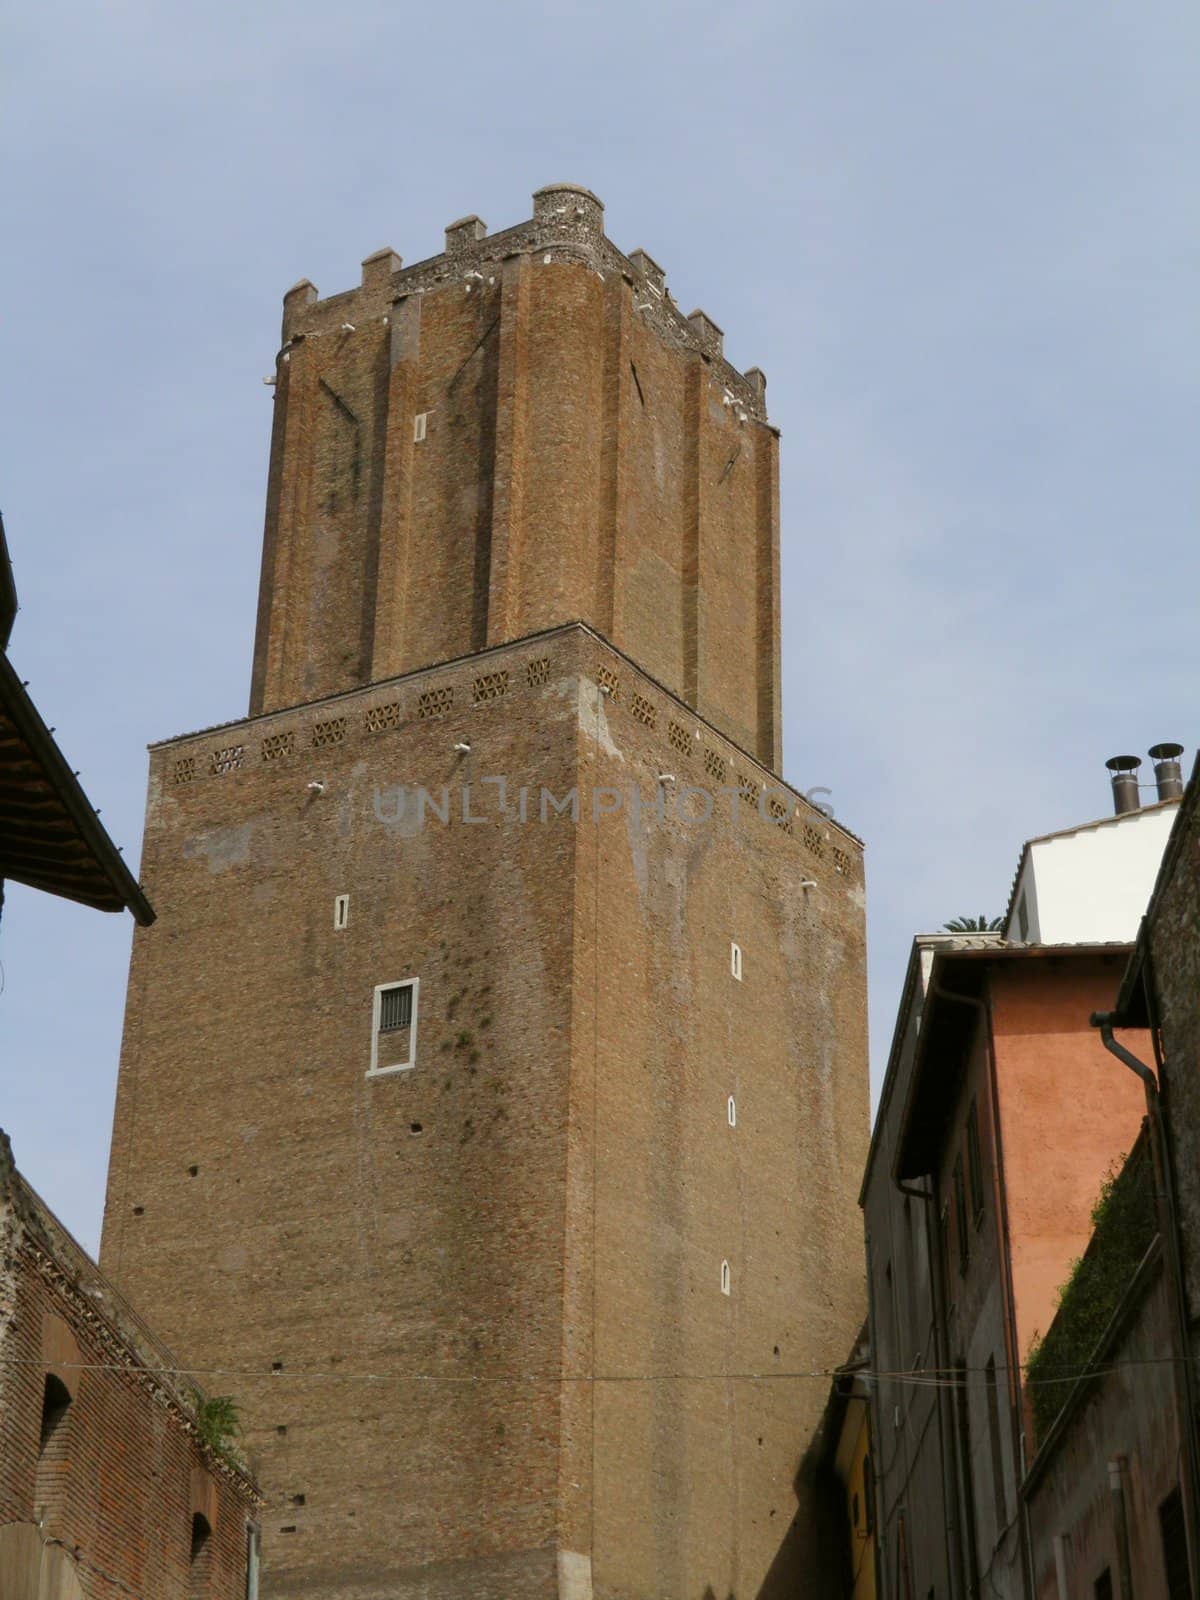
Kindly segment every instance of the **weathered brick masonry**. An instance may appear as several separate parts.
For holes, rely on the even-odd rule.
[[[425,386],[381,444],[338,443],[314,354],[305,404],[287,399],[275,438],[252,717],[153,749],[143,868],[160,920],[135,938],[102,1261],[190,1361],[233,1370],[263,1488],[266,1594],[360,1600],[557,1596],[650,1600],[824,1592],[817,1523],[798,1466],[821,1411],[823,1383],[801,1375],[836,1365],[862,1319],[862,1275],[846,1246],[867,1134],[862,863],[860,844],[778,780],[774,439],[761,421],[761,388],[723,368],[707,320],[690,330],[663,294],[643,313],[648,257],[625,280],[581,190],[557,189],[509,243],[490,287],[475,228],[454,228],[419,303]],[[662,506],[684,428],[667,388],[712,397],[724,443],[695,469],[691,557]],[[368,259],[361,296],[289,311],[285,332],[328,327],[324,350],[358,339],[370,307],[387,316],[399,279],[385,257]],[[376,986],[418,979],[412,1070],[371,1077]],[[654,442],[614,449],[613,322],[627,325]],[[405,491],[371,522],[333,489],[379,468],[385,498],[388,454],[452,450],[459,464],[399,473]],[[361,419],[404,377],[381,331],[371,380],[336,390]],[[466,374],[491,366],[500,399],[450,423]],[[425,542],[383,581],[402,526]],[[499,292],[497,332],[479,341],[484,288]],[[708,509],[748,463],[759,452],[727,514]],[[302,380],[294,336],[281,388]],[[579,794],[579,820],[542,800]],[[447,809],[420,812],[417,784]]]
[[[418,668],[574,618],[587,621],[767,765],[780,761],[777,441],[764,416],[765,380],[757,370],[743,377],[722,356],[720,330],[700,311],[685,320],[669,297],[661,269],[642,252],[626,258],[602,235],[602,205],[586,190],[561,185],[538,192],[532,221],[489,238],[473,217],[446,230],[447,253],[404,270],[390,250],[367,259],[361,288],[322,301],[307,281],[289,292],[285,306],[251,711],[270,710]]]
[[[241,1471],[202,1442],[195,1421],[192,1389],[172,1376],[174,1358],[146,1330],[13,1169],[7,1140],[0,1134],[0,1594],[7,1600],[111,1600],[131,1595],[146,1600],[245,1600],[249,1541],[260,1507],[255,1487]]]

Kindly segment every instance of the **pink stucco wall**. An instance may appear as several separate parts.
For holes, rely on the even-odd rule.
[[[1091,1012],[1113,1007],[1126,956],[1120,955],[997,963],[991,973],[996,1084],[1006,1189],[1015,1319],[1022,1362],[1036,1336],[1045,1333],[1054,1315],[1060,1291],[1092,1232],[1091,1214],[1104,1180],[1132,1148],[1146,1107],[1139,1079],[1105,1050],[1097,1031],[1088,1025]],[[1150,1036],[1132,1031],[1121,1039],[1140,1059],[1152,1060]]]

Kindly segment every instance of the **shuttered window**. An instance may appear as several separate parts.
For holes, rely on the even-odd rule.
[[[968,1170],[972,1216],[976,1226],[981,1223],[984,1210],[984,1186],[977,1102],[973,1099],[969,1108],[966,1127]]]
[[[1007,1499],[1004,1475],[996,1365],[994,1356],[989,1356],[985,1370],[987,1413],[993,1494],[997,1534],[997,1541],[1007,1525]]]
[[[963,1163],[961,1151],[956,1158],[953,1171],[954,1209],[958,1248],[958,1260],[960,1273],[965,1273],[968,1265],[970,1248],[967,1221],[966,1196]]]
[[[1167,1600],[1190,1600],[1191,1590],[1183,1509],[1180,1490],[1176,1488],[1159,1506],[1159,1518],[1165,1569]]]

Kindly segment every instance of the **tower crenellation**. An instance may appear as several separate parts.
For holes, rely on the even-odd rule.
[[[359,286],[323,299],[307,279],[285,295],[251,709],[257,712],[370,683],[569,621],[582,620],[625,650],[741,746],[778,771],[781,757],[777,432],[767,423],[764,382],[727,362],[720,325],[703,310],[682,315],[659,265],[641,248],[627,257],[605,236],[603,202],[579,185],[555,184],[536,191],[532,218],[494,234],[473,214],[448,225],[442,254],[407,266],[388,248],[366,257]]]
[[[697,309],[688,314],[687,321],[702,348],[710,356],[723,357],[723,330],[702,309]]]
[[[483,265],[493,272],[507,259],[549,249],[553,260],[571,257],[587,261],[603,272],[617,272],[631,288],[647,289],[651,298],[639,297],[638,312],[663,338],[718,362],[721,379],[735,390],[756,420],[767,423],[765,404],[748,376],[724,357],[722,329],[701,310],[683,316],[670,293],[664,268],[641,247],[625,254],[604,234],[604,204],[592,191],[574,184],[555,184],[536,191],[532,218],[491,235],[484,220],[473,214],[446,225],[443,252],[404,267],[401,257],[392,249],[379,250],[364,260],[361,291],[343,291],[323,300],[306,278],[285,295],[284,343],[299,333],[312,338],[339,330],[332,325],[331,308],[344,310],[347,298],[362,293],[367,313],[386,317],[388,305],[408,295],[428,293]],[[292,297],[301,286],[313,291],[297,309]]]
[[[370,293],[375,293],[390,286],[392,278],[402,269],[402,258],[390,247],[384,247],[363,258],[361,288]]]

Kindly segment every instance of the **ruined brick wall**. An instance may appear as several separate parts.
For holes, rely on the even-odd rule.
[[[826,1388],[802,1375],[840,1362],[863,1315],[855,1197],[867,1136],[862,862],[859,844],[785,788],[756,804],[771,774],[595,634],[576,625],[334,698],[173,742],[153,752],[143,872],[160,918],[136,937],[104,1232],[103,1263],[191,1362],[233,1369],[265,1493],[266,1594],[362,1600],[382,1596],[750,1597],[770,1581],[820,1593],[796,1473]],[[368,1079],[374,985],[419,976],[416,1066],[401,1075]],[[591,805],[596,790],[655,792],[662,787],[743,788],[739,822],[724,794],[709,825]],[[394,797],[398,783],[450,789],[447,823]],[[580,792],[581,818],[538,814],[540,789]],[[334,898],[349,894],[348,925],[334,928]],[[742,980],[732,978],[731,942],[742,947]]]
[[[407,269],[387,250],[366,260],[361,288],[323,300],[305,282],[285,299],[251,712],[272,710],[413,670],[571,620],[587,621],[769,767],[780,764],[777,437],[766,421],[762,373],[739,374],[723,357],[720,330],[703,313],[681,316],[655,263],[640,251],[626,258],[603,236],[603,206],[587,191],[563,185],[538,192],[533,220],[488,238],[475,218],[447,229],[446,253]]]
[[[153,1348],[77,1246],[61,1231],[8,1165],[0,1151],[0,1229],[4,1235],[0,1303],[0,1591],[7,1600],[34,1600],[53,1575],[64,1599],[107,1600],[132,1593],[142,1600],[245,1600],[249,1525],[258,1515],[257,1496],[249,1480],[199,1441],[186,1389],[159,1368],[169,1354]],[[48,1375],[72,1398],[51,1432],[43,1436]],[[193,1558],[193,1517],[199,1512],[212,1530]]]

